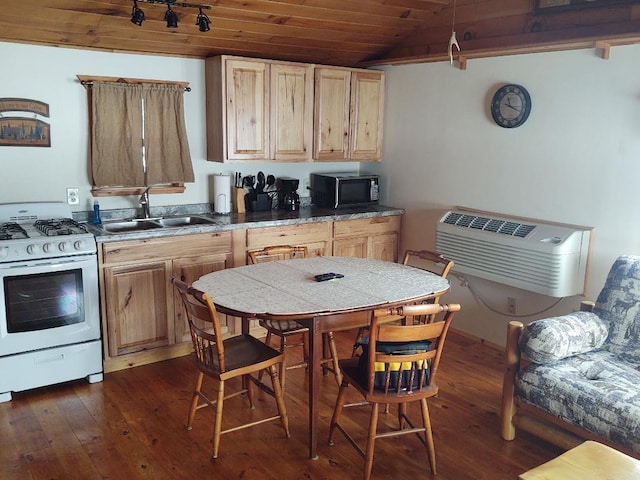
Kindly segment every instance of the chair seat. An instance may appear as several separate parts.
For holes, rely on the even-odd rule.
[[[226,355],[226,372],[220,372],[217,360],[214,360],[215,364],[208,370],[216,375],[225,376],[238,376],[237,370],[243,369],[249,367],[251,371],[257,371],[260,367],[261,362],[265,364],[264,368],[273,363],[273,359],[283,355],[279,352],[258,339],[249,335],[240,335],[223,341]]]
[[[272,331],[278,335],[286,333],[290,334],[295,333],[303,333],[308,329],[295,321],[289,320],[278,321],[266,320],[261,319],[259,322],[260,325],[265,328]]]

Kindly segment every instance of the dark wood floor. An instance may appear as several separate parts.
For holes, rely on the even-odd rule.
[[[333,376],[323,378],[322,403],[318,460],[308,460],[307,439],[306,375],[303,369],[288,371],[286,397],[292,436],[286,440],[278,423],[274,422],[223,436],[219,459],[210,461],[211,416],[207,410],[198,411],[193,431],[185,431],[184,424],[195,373],[188,357],[172,360],[105,375],[104,382],[91,385],[82,381],[15,394],[12,402],[0,404],[0,475],[1,479],[183,479],[204,478],[256,480],[261,479],[359,479],[363,461],[338,433],[334,447],[326,445],[328,426],[337,389]],[[418,440],[412,436],[378,440],[372,478],[383,479],[410,478],[436,478],[442,480],[507,480],[560,454],[560,450],[523,433],[512,442],[503,442],[498,433],[503,357],[500,351],[452,332],[447,340],[440,371],[440,396],[430,402],[438,466],[438,477],[431,477],[426,457]],[[256,410],[245,409],[242,400],[230,400],[225,407],[225,419],[231,422],[236,415],[259,415],[273,412],[272,399],[261,392]],[[348,332],[338,335],[340,352],[349,353],[353,334]],[[366,412],[346,411],[359,425],[366,425]],[[388,415],[384,421],[393,421],[396,415]]]

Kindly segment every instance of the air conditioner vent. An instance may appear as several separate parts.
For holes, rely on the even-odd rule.
[[[454,270],[519,288],[555,297],[564,297],[584,293],[591,228],[566,226],[535,220],[525,222],[497,214],[478,214],[461,210],[447,212],[440,220],[436,230],[436,251],[455,261]]]
[[[524,238],[535,229],[535,225],[519,223],[520,222],[509,221],[483,216],[464,214],[453,212],[449,212],[444,219],[443,222],[447,224],[454,225],[465,228],[470,228],[508,235],[512,235],[520,238]]]

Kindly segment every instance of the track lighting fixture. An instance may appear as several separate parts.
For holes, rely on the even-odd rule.
[[[145,14],[138,6],[138,2],[166,5],[167,9],[163,18],[167,23],[167,28],[177,28],[179,20],[177,13],[171,7],[198,8],[199,12],[196,18],[196,24],[201,32],[205,32],[210,30],[210,19],[203,11],[203,9],[211,10],[211,6],[207,5],[186,3],[175,0],[133,0],[133,6],[131,16],[131,22],[140,27],[145,19]]]
[[[177,28],[178,24],[178,18],[176,13],[171,9],[171,5],[167,5],[167,10],[165,14],[164,19],[167,23],[167,28]]]
[[[205,32],[210,30],[210,20],[207,15],[203,13],[202,8],[201,6],[199,9],[199,13],[196,19],[196,25],[198,25],[201,32]]]
[[[140,27],[145,19],[145,17],[144,12],[138,7],[137,2],[138,1],[134,0],[134,4],[132,10],[131,18],[131,22]]]

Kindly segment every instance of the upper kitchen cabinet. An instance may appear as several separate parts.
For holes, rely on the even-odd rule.
[[[208,159],[216,161],[252,161],[256,160],[295,161],[307,161],[311,159],[313,74],[313,67],[309,65],[225,56],[206,59],[207,151]]]
[[[336,67],[315,67],[314,114],[314,147],[313,158],[317,161],[376,161],[381,159],[383,117],[384,105],[384,73],[380,71],[352,69]]]
[[[313,118],[313,66],[272,63],[270,67],[271,95],[270,130],[271,152],[270,159],[277,161],[310,161],[312,152]]]

